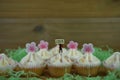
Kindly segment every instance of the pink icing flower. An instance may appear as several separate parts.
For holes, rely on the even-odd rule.
[[[42,39],[38,45],[39,48],[42,49],[48,49],[48,42],[43,40]]]
[[[93,53],[94,51],[93,44],[89,43],[90,44],[83,44],[82,52],[85,53]]]
[[[70,41],[68,45],[66,46],[70,49],[77,49],[78,45],[78,43],[73,41]]]
[[[26,51],[27,53],[32,52],[36,52],[38,49],[35,42],[30,42],[32,43],[27,43],[26,46]]]

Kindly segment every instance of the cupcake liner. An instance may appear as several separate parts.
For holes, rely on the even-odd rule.
[[[100,66],[98,71],[100,75],[106,75],[108,71],[107,68],[102,65]]]
[[[39,67],[41,68],[21,68],[21,70],[24,70],[26,72],[31,72],[35,73],[39,75],[41,75],[44,69],[44,67]]]
[[[25,66],[19,63],[18,64],[14,70],[16,71],[20,71],[24,70],[26,72],[32,72],[37,74],[40,75],[42,74],[44,69],[46,66],[44,65],[32,67],[31,66],[29,67],[23,67]]]
[[[77,66],[75,66],[75,68],[78,74],[85,76],[96,76],[98,73],[99,66],[89,67]]]
[[[77,65],[73,64],[72,67],[71,73],[77,73],[77,70],[75,69],[76,67],[75,66]]]
[[[103,63],[103,65],[106,70],[106,72],[115,70],[115,68],[113,68],[109,65]]]
[[[60,77],[64,75],[66,73],[70,73],[71,69],[72,66],[62,67],[52,66],[48,66],[48,70],[50,75],[53,77]]]
[[[0,71],[0,76],[7,76],[7,72]]]

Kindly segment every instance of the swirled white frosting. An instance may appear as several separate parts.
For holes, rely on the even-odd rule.
[[[1,54],[0,55],[0,71],[5,71],[14,69],[16,65],[16,63],[13,59],[9,58],[3,53]]]
[[[37,54],[44,60],[48,59],[49,57],[50,59],[50,55],[47,49],[41,49],[35,54]]]
[[[65,54],[59,53],[61,54],[58,54],[54,56],[51,58],[50,59],[48,65],[49,66],[63,67],[70,66],[72,65],[72,62],[69,57],[68,58]]]
[[[23,58],[20,62],[20,65],[18,65],[22,68],[35,68],[44,67],[45,65],[44,60],[41,59],[38,54],[30,52],[31,53],[29,53],[24,57]]]
[[[113,55],[112,55],[103,62],[103,65],[109,68],[116,69],[118,69],[119,68],[120,70],[120,52],[114,52]]]
[[[79,51],[76,49],[69,49],[68,51],[68,55],[67,53],[68,57],[69,57],[73,60],[75,60],[83,56],[83,54]]]
[[[93,53],[85,53],[80,59],[79,57],[76,63],[76,65],[80,66],[87,67],[99,66],[101,63],[99,59],[93,55],[91,54]]]
[[[57,46],[51,49],[50,52],[51,56],[55,55],[59,53],[59,45],[57,45]],[[64,48],[62,48],[62,52],[66,54],[67,52],[68,51]]]

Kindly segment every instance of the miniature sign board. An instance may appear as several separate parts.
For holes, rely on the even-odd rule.
[[[65,43],[64,39],[55,39],[55,43],[58,44],[64,44]]]

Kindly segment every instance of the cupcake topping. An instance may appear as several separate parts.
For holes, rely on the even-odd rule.
[[[103,62],[104,66],[108,67],[109,68],[115,69],[120,68],[120,52],[114,52],[112,56],[111,56]]]
[[[41,49],[48,49],[48,42],[43,40],[42,39],[38,45],[38,48]]]
[[[38,45],[39,50],[40,49],[37,53],[41,58],[45,60],[49,58],[50,56],[49,52],[48,51],[48,42],[43,40],[42,39]]]
[[[4,71],[9,69],[13,69],[16,65],[16,62],[12,60],[12,59],[7,57],[3,52],[1,55],[0,53],[0,71]]]
[[[99,59],[92,54],[94,51],[93,44],[89,43],[90,44],[84,44],[82,50],[82,51],[84,54],[81,58],[77,59],[77,63],[79,63],[76,65],[89,67],[92,66],[99,66],[101,63]]]
[[[58,55],[54,56],[51,58],[50,59],[48,63],[49,66],[60,66],[58,67],[64,66],[62,67],[67,66],[71,66],[72,65],[72,61],[65,55],[64,54],[60,55],[62,54],[56,54]]]
[[[83,44],[82,52],[85,53],[93,53],[94,51],[93,44],[92,43],[86,44],[87,43]]]
[[[26,51],[27,53],[32,52],[33,52],[33,53],[37,51],[38,49],[35,42],[30,42],[32,43],[27,43],[26,46]]]
[[[99,59],[93,55],[91,54],[84,54],[82,57],[77,60],[77,65],[82,66],[88,67],[93,66],[99,66],[101,63]]]
[[[73,61],[76,60],[76,59],[81,57],[82,55],[82,53],[81,52],[77,50],[78,44],[77,42],[72,41],[71,40],[67,46],[69,48],[68,53],[68,55]]]
[[[23,58],[20,62],[20,67],[27,68],[38,68],[44,66],[45,66],[44,61],[40,58],[38,54],[34,53],[35,54],[32,53],[27,54],[24,58],[23,56]]]
[[[78,43],[73,41],[70,41],[68,45],[66,46],[70,49],[77,49],[78,45]]]
[[[36,47],[36,43],[34,42],[30,42],[32,43],[27,43],[26,46],[26,51],[30,54],[28,54],[24,57],[23,58],[20,62],[20,67],[27,68],[34,68],[44,66],[44,62],[41,58],[36,52],[38,48]]]

